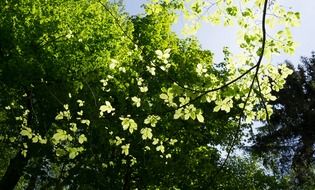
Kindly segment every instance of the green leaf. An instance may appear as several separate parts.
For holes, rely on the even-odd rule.
[[[194,121],[196,118],[196,113],[195,112],[191,112],[190,115],[190,116]]]
[[[163,153],[165,152],[165,148],[162,144],[156,147],[156,151],[161,151],[159,152]]]
[[[140,132],[142,135],[142,139],[145,139],[143,140],[148,139],[152,139],[152,135],[153,137],[152,133],[152,129],[150,128],[143,128],[143,130],[142,128]]]
[[[32,130],[30,128],[26,128],[22,130],[21,130],[20,134],[23,136],[27,136],[29,140],[30,139],[32,138]]]
[[[216,105],[218,106],[215,106],[214,110],[212,111],[217,112],[221,109],[220,105]]]
[[[37,143],[39,140],[40,139],[36,136],[35,135],[32,139],[33,144],[34,143]]]
[[[67,137],[67,132],[63,130],[59,129],[57,129],[57,133],[54,134],[52,138],[55,143],[56,144],[57,144],[61,141],[65,141],[66,140],[68,136]]]
[[[84,134],[81,134],[79,137],[78,141],[81,145],[82,144],[87,141],[87,139]]]
[[[198,114],[197,115],[197,120],[202,123],[204,122],[204,118],[202,114],[200,113]]]
[[[137,130],[137,123],[133,122],[135,121],[131,119],[130,123],[129,132],[132,134],[134,130]]]
[[[74,159],[79,153],[78,153],[77,149],[71,148],[69,150],[69,157],[70,159]]]
[[[232,16],[236,16],[238,11],[237,7],[236,6],[233,6],[226,8],[227,13]]]
[[[174,119],[178,119],[183,115],[182,112],[182,108],[177,110],[176,110],[174,115]]]
[[[123,145],[121,146],[122,152],[122,154],[127,155],[125,156],[129,155],[129,152],[130,144],[125,144],[127,145]]]
[[[164,100],[167,100],[168,99],[168,95],[163,93],[164,94],[160,94],[160,98]]]

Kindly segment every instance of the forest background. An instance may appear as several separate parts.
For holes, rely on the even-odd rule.
[[[144,12],[130,17],[124,9],[123,1],[34,1],[25,0],[17,2],[1,1],[0,28],[1,126],[1,174],[0,189],[188,189],[265,189],[312,188],[312,161],[291,170],[289,165],[285,165],[286,172],[279,172],[277,162],[263,162],[264,156],[254,154],[247,157],[232,154],[235,149],[243,147],[242,138],[248,134],[252,140],[273,134],[279,127],[274,124],[278,106],[276,98],[280,97],[287,77],[293,73],[292,66],[284,64],[275,66],[272,61],[274,55],[293,54],[296,47],[291,28],[299,25],[300,13],[294,10],[270,0],[215,1],[153,0],[144,5]],[[232,44],[222,48],[222,58],[215,58],[216,51],[205,50],[193,35],[204,23],[227,26],[238,25],[235,43],[240,47],[235,53]],[[179,36],[171,30],[178,16],[185,20],[184,33],[187,37]],[[265,124],[257,138],[251,132],[253,121],[261,121]],[[312,80],[312,59],[304,61],[311,77],[304,80],[307,84]],[[305,168],[309,168],[307,178],[301,177]],[[311,95],[313,86],[308,84]],[[222,155],[218,147],[227,153]]]

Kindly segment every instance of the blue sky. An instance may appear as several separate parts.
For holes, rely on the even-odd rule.
[[[298,27],[292,28],[292,31],[294,39],[299,45],[296,49],[295,54],[291,56],[286,54],[278,56],[273,58],[272,62],[275,64],[283,63],[286,60],[288,60],[295,65],[300,64],[300,56],[310,56],[312,51],[315,51],[315,22],[312,20],[315,20],[315,0],[277,0],[280,4],[292,9],[293,11],[297,11],[301,13],[301,25]],[[215,55],[215,61],[222,61],[223,56],[222,49],[224,46],[228,46],[233,51],[238,49],[236,42],[236,28],[230,27],[210,26],[209,24],[205,24],[202,28],[197,34],[197,36],[203,48],[211,50]],[[147,0],[124,0],[126,5],[126,9],[130,14],[135,15],[133,14],[143,13],[143,10],[140,6]],[[184,25],[184,21],[179,19],[178,24],[174,28],[175,31],[178,32],[182,29],[179,29]],[[254,126],[254,133],[258,132],[256,129],[262,124],[258,122],[255,122]],[[226,153],[224,150],[217,146],[221,151],[222,157],[225,157]],[[238,149],[235,154],[239,155],[246,154],[242,151]]]
[[[295,54],[293,56],[287,55],[283,55],[272,58],[274,63],[280,63],[287,59],[288,60],[295,64],[300,63],[300,56],[310,56],[311,51],[315,51],[315,22],[313,21],[315,18],[315,0],[277,0],[280,4],[292,9],[301,13],[301,25],[298,27],[292,29],[294,39],[299,45],[296,50]],[[203,48],[208,49],[214,52],[216,57],[215,60],[219,62],[222,58],[222,47],[227,46],[233,50],[237,50],[236,37],[236,29],[232,27],[225,27],[211,26],[208,24],[202,26],[202,28],[197,34]],[[137,14],[143,12],[141,6],[146,0],[125,0],[126,10],[131,14]],[[177,26],[174,27],[175,31],[179,31],[181,26],[184,24],[184,20],[179,20]]]

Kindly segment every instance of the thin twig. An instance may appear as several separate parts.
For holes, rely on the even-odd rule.
[[[217,171],[214,177],[215,179],[218,175],[223,169],[228,160],[231,155],[233,149],[235,145],[241,126],[241,120],[244,115],[245,108],[248,100],[249,100],[250,95],[254,85],[255,80],[258,76],[259,69],[264,55],[266,39],[266,22],[265,24],[267,10],[268,0],[265,0],[263,9],[262,22],[262,40],[261,53],[257,62],[256,67],[257,65],[256,69],[255,74],[250,87],[248,94],[243,107],[241,113],[238,124],[237,130],[236,130],[234,135],[232,136],[234,137],[230,145],[229,146],[227,153],[227,155],[223,162]]]
[[[233,139],[228,149],[227,155],[217,172],[214,178],[221,172],[230,156],[237,140],[241,126],[242,117],[244,116],[244,112],[252,90],[256,79],[258,76],[258,74],[260,67],[264,54],[266,42],[266,24],[265,19],[266,21],[267,10],[268,0],[265,0],[263,9],[262,22],[262,38],[261,53],[257,62],[257,63],[242,74],[234,79],[218,87],[204,91],[190,102],[183,105],[175,109],[178,109],[186,106],[192,102],[197,100],[199,99],[208,93],[221,90],[236,82],[252,71],[252,70],[256,68],[255,72],[250,88],[243,106],[241,112],[238,123],[237,130],[236,129],[234,136],[233,134]],[[136,45],[139,47],[121,26],[117,23],[116,23],[126,36],[128,38]],[[112,15],[116,21],[120,21],[114,16],[114,14],[106,7],[107,6],[99,1],[104,7],[106,11],[110,13],[111,17]],[[188,89],[185,86],[184,89]],[[175,83],[178,84],[178,82]],[[194,91],[196,90],[191,90]]]
[[[88,87],[93,97],[94,101],[95,107],[97,107],[97,101],[94,93],[92,89],[89,84],[85,81],[84,81]]]
[[[153,63],[152,64],[161,71],[165,73],[171,81],[175,83],[182,88],[193,92],[202,93],[201,95],[195,98],[195,100],[197,100],[208,93],[221,90],[222,89],[227,87],[231,84],[237,81],[242,78],[255,68],[257,67],[257,64],[250,68],[242,74],[236,78],[226,83],[219,87],[213,89],[205,90],[199,90],[193,89],[189,87],[186,87],[178,82],[179,81],[175,80],[164,71],[158,66]],[[124,29],[119,23],[120,22],[119,20],[105,4],[100,1],[98,1],[104,8],[114,19],[119,28],[121,29],[125,36],[126,37],[135,45],[140,49],[142,53],[144,52],[143,48],[136,43],[132,37],[128,35],[128,34]],[[187,105],[183,105],[182,107],[186,106]]]
[[[271,130],[270,128],[271,124],[269,118],[269,114],[267,108],[266,103],[263,96],[261,92],[262,92],[260,84],[258,77],[256,77],[256,81],[258,86],[259,92],[258,94],[261,100],[261,102],[265,110],[266,115],[266,119],[268,126],[268,130],[269,134],[271,134]]]

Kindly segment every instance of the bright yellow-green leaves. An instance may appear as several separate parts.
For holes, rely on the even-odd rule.
[[[168,63],[168,59],[170,56],[170,52],[171,50],[169,49],[167,49],[163,51],[159,50],[156,50],[155,52],[157,56],[158,59],[162,61],[162,62],[166,64]]]
[[[208,70],[207,69],[205,64],[199,63],[198,65],[197,63],[196,71],[200,77],[201,76],[202,76],[206,74]]]
[[[125,139],[126,138],[121,138],[118,136],[116,136],[114,142],[116,145],[117,146],[119,146],[121,143],[122,145],[122,143]]]
[[[54,118],[57,120],[63,120],[64,118],[68,120],[72,119],[71,118],[71,114],[69,110],[69,106],[70,105],[67,104],[63,105],[63,106],[65,110],[58,113],[58,115]]]
[[[156,125],[161,118],[160,116],[154,115],[150,115],[144,120],[144,124],[150,124],[152,128],[153,127],[156,127]]]
[[[101,105],[99,109],[100,111],[100,117],[102,117],[103,116],[105,112],[110,113],[114,111],[116,109],[112,107],[110,102],[109,101],[105,101],[105,105]]]
[[[84,148],[82,147],[70,147],[66,149],[69,153],[69,157],[70,159],[74,159],[75,157],[79,155],[79,153],[83,152],[84,150]]]
[[[218,112],[220,110],[228,112],[226,113],[230,112],[230,110],[233,106],[233,101],[231,97],[228,97],[222,100],[217,100],[216,102],[217,106],[214,108],[214,112]]]
[[[130,144],[126,144],[121,146],[122,152],[122,154],[127,155],[125,156],[129,155],[129,152]]]
[[[81,145],[88,140],[84,134],[79,135],[77,141],[79,143],[76,147],[75,144],[77,143],[73,142],[74,138],[76,138],[75,135],[70,135],[72,134],[67,133],[67,131],[61,129],[57,129],[56,133],[53,135],[52,140],[53,145],[54,143],[55,151],[57,156],[62,156],[69,155],[67,156],[71,159],[73,159],[77,156],[82,152],[84,151],[84,148],[82,146],[78,146]]]
[[[208,21],[214,25],[218,25],[221,24],[222,16],[222,12],[220,10],[216,10],[213,14],[209,15],[207,19],[208,19]]]
[[[84,114],[83,110],[85,103],[85,101],[79,99],[75,102],[80,109],[74,115],[68,104],[63,105],[64,111],[59,112],[55,119],[57,120],[58,124],[53,124],[54,127],[57,127],[55,132],[51,138],[51,141],[53,145],[56,156],[59,157],[68,156],[69,159],[73,159],[77,157],[81,153],[85,150],[83,146],[86,141],[88,140],[84,133],[83,133],[88,126],[90,126],[90,120],[83,118]],[[100,108],[100,112],[110,112],[114,110],[108,102],[105,106],[107,106],[105,110]],[[70,95],[69,98],[73,98]]]
[[[188,120],[190,117],[193,120],[197,119],[198,121],[202,123],[204,122],[204,118],[202,114],[202,110],[200,109],[195,108],[195,106],[191,104],[185,107],[186,108],[181,108],[176,110],[174,115],[174,119],[178,119],[180,118],[184,120]]]
[[[132,157],[130,161],[131,162],[130,165],[131,166],[135,165],[137,163],[137,159],[134,157]]]
[[[170,53],[171,49],[167,48],[169,49],[163,50],[165,51],[157,50],[155,52],[157,56],[157,59],[163,63],[164,64],[160,66],[160,69],[164,71],[168,71],[171,66],[171,65],[168,60],[170,57]],[[153,76],[154,74],[154,72],[152,72],[152,69],[148,68],[148,70]]]
[[[140,90],[140,92],[144,93],[148,91],[148,87],[144,84],[144,80],[140,77],[141,78],[137,78],[137,84]],[[154,69],[155,71],[155,68]],[[155,73],[154,74],[155,76]]]
[[[72,137],[69,133],[68,135],[66,131],[61,129],[57,129],[57,132],[53,135],[52,139],[54,144],[58,144],[63,141],[67,140],[72,141],[73,138]]]
[[[186,24],[183,29],[183,33],[190,35],[196,33],[199,28],[198,24],[203,21],[204,26],[207,22],[215,25],[219,24],[228,25],[238,24],[238,28],[241,33],[251,33],[258,38],[246,42],[249,43],[245,46],[243,35],[239,37],[241,43],[239,43],[245,51],[240,53],[245,54],[249,54],[245,56],[253,55],[261,45],[261,26],[263,6],[265,1],[263,0],[255,0],[254,2],[246,0],[238,1],[221,1],[211,2],[203,0],[197,0],[193,1],[187,0],[180,0],[176,3],[180,3],[184,6],[179,6],[174,10],[183,13]],[[269,48],[272,48],[271,53],[275,52],[279,53],[282,52],[291,54],[293,53],[296,45],[290,34],[286,34],[282,39],[275,36],[278,31],[282,31],[286,27],[293,27],[299,25],[300,14],[291,10],[287,10],[277,2],[273,2],[268,4],[266,20],[267,28],[269,36],[267,37],[267,41],[275,39],[274,44],[270,46],[266,45],[266,53],[269,54]],[[273,55],[267,55],[268,58]],[[198,71],[202,70],[200,66]],[[257,49],[254,52],[253,49]],[[158,2],[153,3],[157,4]]]
[[[188,30],[195,31],[195,21],[199,20],[208,21],[213,24],[220,24],[229,25],[236,22],[239,26],[239,29],[237,42],[240,46],[241,50],[241,54],[234,54],[230,51],[225,58],[226,62],[224,66],[227,70],[228,74],[228,82],[236,78],[242,74],[257,62],[257,57],[261,55],[262,31],[261,27],[263,7],[265,0],[257,0],[253,3],[246,0],[241,1],[241,10],[238,2],[230,0],[228,1],[219,1],[212,4],[205,1],[190,1],[182,0],[183,5],[180,9],[184,15],[184,18],[191,24],[184,27],[184,30]],[[278,90],[283,87],[287,74],[282,75],[281,68],[279,69],[269,63],[273,55],[281,53],[293,53],[296,45],[292,38],[289,27],[298,26],[300,16],[297,12],[284,10],[286,9],[280,6],[276,1],[268,6],[266,18],[267,29],[268,37],[267,35],[264,57],[258,76],[260,84],[261,92],[258,92],[258,84],[253,84],[254,91],[251,92],[251,96],[245,107],[245,113],[246,121],[249,122],[255,119],[265,118],[262,110],[257,110],[259,116],[255,117],[255,111],[249,108],[260,104],[259,98],[261,94],[267,102],[269,108],[268,101],[274,101],[276,97],[271,94],[271,89]],[[254,70],[227,87],[225,92],[216,92],[206,93],[203,100],[210,102],[215,102],[214,112],[223,111],[229,113],[234,107],[235,101],[241,100],[243,103],[253,79]],[[175,110],[174,119],[192,119],[198,116],[194,113],[197,108],[191,106],[180,97],[180,104],[185,106]],[[160,97],[169,107],[177,107],[177,97],[181,96],[175,93],[170,89],[161,91]],[[195,66],[198,76],[205,78],[208,73],[210,68],[206,67],[202,62]],[[211,75],[212,81],[216,81],[214,86],[209,85],[209,89],[214,89],[227,82],[222,83],[220,77]],[[243,93],[231,96],[231,92],[240,90]],[[199,121],[203,121],[202,114],[199,113]],[[272,78],[272,82],[267,78]],[[272,12],[272,14],[267,13]]]
[[[79,107],[83,107],[85,102],[81,100],[77,100],[78,105]]]
[[[113,59],[110,60],[109,68],[111,69],[115,69],[116,65],[117,67],[119,63],[117,60]]]
[[[140,42],[134,34],[138,35],[127,17],[119,17],[121,23],[130,23],[130,27],[123,26],[131,36],[126,36],[120,28],[116,26],[114,33],[108,31],[102,20],[112,17],[97,5],[92,3],[87,6],[87,14],[92,16],[94,20],[89,26],[85,26],[89,19],[81,15],[67,16],[57,15],[64,19],[70,19],[78,17],[82,21],[82,25],[76,21],[63,20],[58,29],[52,33],[43,35],[38,41],[44,44],[53,39],[61,38],[59,43],[52,42],[52,46],[48,43],[43,52],[47,51],[63,64],[75,62],[75,66],[71,68],[72,76],[79,74],[85,77],[92,73],[102,73],[91,81],[78,81],[78,89],[85,93],[73,93],[69,98],[76,96],[83,98],[90,96],[84,101],[80,99],[66,100],[59,96],[62,106],[58,111],[54,110],[57,115],[45,133],[38,134],[38,129],[28,125],[27,120],[28,110],[17,116],[15,120],[21,123],[15,137],[9,137],[12,143],[19,140],[22,154],[26,156],[28,146],[32,143],[44,144],[49,143],[57,157],[64,157],[72,159],[84,157],[84,150],[92,148],[88,142],[94,138],[94,130],[100,133],[95,142],[106,140],[100,152],[95,156],[101,158],[108,157],[108,149],[116,154],[112,160],[107,160],[103,168],[114,167],[119,163],[134,165],[138,163],[135,155],[142,155],[139,151],[169,159],[179,149],[182,138],[174,135],[180,126],[172,126],[180,123],[190,129],[196,126],[206,126],[208,135],[213,132],[210,127],[213,112],[234,114],[233,109],[244,109],[244,122],[249,123],[256,119],[265,120],[267,116],[265,111],[260,104],[259,95],[263,95],[269,115],[273,112],[267,101],[274,101],[276,97],[271,94],[272,90],[279,90],[283,87],[286,77],[293,72],[284,66],[276,67],[270,63],[272,56],[283,52],[288,53],[293,53],[295,46],[289,27],[298,25],[300,15],[292,11],[287,11],[276,3],[269,6],[267,20],[270,33],[277,40],[267,37],[265,56],[259,72],[258,80],[261,88],[260,93],[256,83],[245,108],[244,104],[253,76],[254,70],[239,80],[225,88],[215,91],[211,91],[238,77],[255,64],[261,50],[261,11],[263,0],[257,0],[255,5],[247,0],[242,0],[240,5],[234,0],[219,1],[212,3],[207,0],[197,0],[193,1],[181,0],[176,1],[179,5],[173,11],[172,5],[175,1],[169,0],[154,0],[145,6],[147,21],[146,25],[149,29],[140,34],[154,37],[145,39],[148,47],[131,43]],[[213,24],[220,24],[227,25],[238,24],[239,30],[237,43],[241,48],[240,54],[234,54],[226,48],[224,50],[225,58],[222,64],[214,65],[212,61],[205,61],[202,50],[197,47],[185,46],[189,41],[172,40],[167,41],[173,34],[167,32],[159,14],[167,14],[172,15],[181,12],[188,21],[185,27],[187,35],[196,32],[203,21]],[[113,28],[118,24],[113,17],[109,22]],[[86,63],[84,73],[80,73],[82,62]],[[95,89],[93,82],[101,82],[99,89]],[[12,111],[14,105],[4,107],[7,112]],[[60,61],[59,57],[70,57],[69,60],[65,58]],[[162,33],[155,36],[155,30]],[[123,154],[123,160],[117,153]],[[69,14],[69,11],[59,14]],[[58,48],[63,50],[56,53]],[[278,27],[281,23],[285,27]],[[199,51],[192,52],[193,48]],[[106,36],[107,31],[110,37]]]
[[[25,127],[26,128],[22,129],[20,133],[22,136],[27,136],[30,140],[32,137],[32,132],[31,128]]]
[[[69,126],[70,124],[70,129],[72,132],[76,132],[78,130],[77,125],[76,123],[70,123]]]
[[[128,130],[129,128],[129,132],[132,134],[136,129],[137,131],[137,124],[133,119],[129,118],[120,117],[121,122],[122,120],[121,125],[123,126],[123,130]]]
[[[147,86],[138,87],[140,88],[140,91],[144,93],[148,91],[148,87]]]
[[[29,126],[28,119],[30,112],[29,110],[24,108],[25,107],[21,105],[17,107],[20,109],[21,109],[22,113],[21,116],[19,116],[15,117],[15,120],[20,123],[20,130],[19,134],[30,142],[35,144],[36,143],[42,144],[43,145],[47,143],[47,140],[44,136],[44,138],[38,133],[34,133],[36,132],[32,130],[31,126]],[[27,156],[28,142],[23,142],[22,154],[25,158]],[[11,106],[6,106],[5,108],[6,110],[10,110],[17,106],[13,103],[11,103]],[[18,139],[15,137],[9,137],[10,142],[14,142]],[[2,137],[0,134],[0,141]]]
[[[26,136],[27,138],[32,140],[32,143],[36,143],[45,144],[47,143],[47,139],[43,139],[41,135],[37,134],[33,134],[32,129],[28,127],[22,127],[22,129],[20,133],[21,136]]]
[[[158,138],[153,138],[153,140],[152,144],[154,145],[158,144],[159,140]]]
[[[166,152],[165,151],[165,147],[161,144],[160,145],[156,147],[156,151],[160,151],[162,153]]]
[[[78,141],[81,145],[82,144],[87,141],[87,139],[84,134],[81,134],[78,139]]]
[[[142,135],[142,139],[144,140],[148,139],[152,139],[153,134],[152,133],[152,129],[150,128],[143,128],[143,130],[142,128],[140,132]]]
[[[152,75],[155,76],[156,74],[155,69],[156,71],[155,67],[151,66],[146,66],[147,71]]]
[[[147,14],[150,15],[159,14],[162,10],[163,9],[161,5],[157,4],[150,4],[146,5],[145,9]]]
[[[173,102],[174,96],[174,92],[173,94],[172,88],[166,89],[167,88],[162,88],[162,92],[165,92],[161,94],[160,93],[160,97],[163,101],[164,99],[165,104],[166,102],[168,106],[172,107],[176,107],[177,105],[177,104]]]
[[[141,105],[141,99],[137,97],[135,97],[135,96],[130,99],[133,101],[133,105],[137,107],[140,107]]]
[[[169,144],[172,145],[173,145],[177,142],[179,141],[176,139],[170,139]]]
[[[82,119],[81,122],[81,123],[86,125],[89,126],[90,124],[90,120],[86,119]]]
[[[27,143],[23,143],[23,151],[22,149],[21,153],[25,158],[27,155],[27,151],[28,147]]]
[[[197,120],[202,123],[204,122],[204,118],[202,114],[202,112],[200,109],[198,112],[197,110],[196,116]]]

